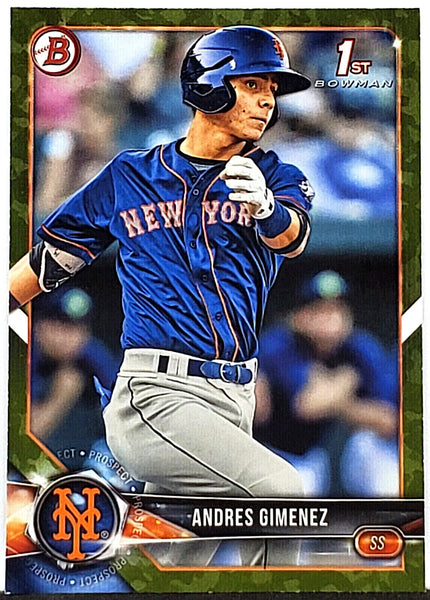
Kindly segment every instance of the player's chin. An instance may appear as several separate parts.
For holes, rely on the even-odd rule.
[[[243,138],[245,141],[254,142],[258,141],[262,136],[266,129],[266,125],[262,122],[256,121],[257,125],[254,125],[246,128],[243,132]]]

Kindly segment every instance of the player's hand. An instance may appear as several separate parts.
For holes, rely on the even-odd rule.
[[[317,421],[326,418],[331,418],[335,417],[342,418],[347,415],[355,398],[360,379],[358,374],[354,368],[345,366],[338,367],[334,369],[329,369],[321,365],[317,365],[311,368],[308,378],[308,381],[296,398],[296,412],[300,418],[311,421]]]
[[[229,195],[229,199],[233,201],[242,202],[246,203],[252,216],[257,219],[263,219],[268,217],[273,213],[274,207],[274,202],[273,193],[267,188],[265,179],[263,174],[254,161],[250,158],[234,155],[227,163],[220,176],[225,182],[227,186],[233,190]]]
[[[54,395],[61,398],[62,402],[70,402],[73,404],[77,401],[84,390],[85,386],[85,382],[84,377],[80,370],[72,366],[65,366],[58,368],[54,376],[51,392]]]

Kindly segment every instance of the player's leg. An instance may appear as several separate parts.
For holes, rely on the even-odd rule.
[[[249,434],[252,421],[253,407],[252,393],[234,393],[236,386],[211,385],[203,379],[181,382],[158,378],[157,385],[153,385],[154,379],[120,377],[112,401],[105,413],[108,441],[115,456],[136,478],[150,482],[145,491],[152,493],[183,495],[200,495],[240,497],[289,497],[300,496],[302,492],[300,478],[292,466],[254,440]],[[197,548],[194,542],[183,544],[176,542],[148,547],[155,560],[165,566],[204,566],[211,562],[219,547],[219,542],[199,542]],[[258,540],[247,540],[239,543],[242,565],[268,565],[297,564],[298,546],[294,541],[275,542]]]
[[[224,391],[209,387],[207,393],[213,398],[220,397],[211,406],[201,396],[182,389],[173,389],[166,386],[153,385],[143,378],[122,378],[105,413],[108,443],[114,455],[136,479],[152,482],[169,490],[171,494],[243,497],[297,497],[303,493],[298,472],[287,462],[260,444],[239,427],[245,408],[234,404],[230,420],[221,415],[223,408],[216,412],[217,405],[233,405],[226,397]]]
[[[268,548],[266,543],[259,539],[248,539],[232,540],[210,539],[204,540],[198,539],[192,539],[161,542],[145,544],[145,549],[150,558],[163,567],[194,566],[200,567],[205,566],[263,566],[267,561]],[[164,488],[148,482],[145,486],[145,494],[154,495],[168,496],[170,492]]]

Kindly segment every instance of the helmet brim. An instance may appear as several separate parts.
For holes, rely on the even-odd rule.
[[[307,77],[291,69],[276,73],[278,80],[278,86],[277,95],[283,95],[297,92],[307,90],[311,85],[311,80]]]
[[[230,73],[224,78],[226,79],[235,76],[258,75],[274,75],[278,83],[278,89],[275,95],[279,96],[306,90],[311,86],[311,79],[292,69],[281,68],[283,69],[275,68],[268,70],[263,68],[256,64],[254,69],[250,69],[245,73]]]

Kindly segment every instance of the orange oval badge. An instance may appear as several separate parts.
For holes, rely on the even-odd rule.
[[[392,528],[362,528],[355,534],[354,543],[356,549],[359,554],[366,558],[393,558],[399,555],[402,550],[404,545],[404,541],[399,531]]]

